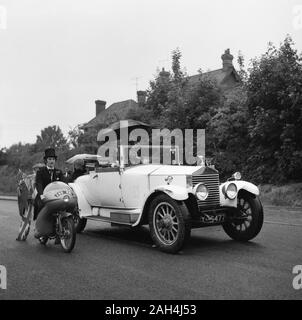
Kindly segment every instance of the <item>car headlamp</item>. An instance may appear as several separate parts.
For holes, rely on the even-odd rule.
[[[198,184],[194,187],[194,192],[197,198],[202,201],[206,200],[208,196],[208,188],[202,183]]]
[[[242,176],[240,172],[235,172],[233,175],[234,179],[237,180],[241,180]]]
[[[231,183],[227,186],[226,191],[226,196],[231,200],[235,199],[237,195],[237,188],[236,184],[232,183]]]

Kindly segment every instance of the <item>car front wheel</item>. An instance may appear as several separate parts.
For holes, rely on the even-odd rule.
[[[248,241],[256,237],[260,231],[262,227],[263,223],[263,209],[260,201],[258,197],[250,194],[246,192],[243,192],[238,195],[236,216],[230,221],[225,223],[223,226],[224,231],[233,239],[239,241]]]
[[[153,199],[149,208],[148,218],[151,236],[156,246],[161,250],[168,253],[176,253],[181,250],[190,236],[191,228],[189,222],[189,212],[184,202],[174,200],[166,195],[162,194]]]

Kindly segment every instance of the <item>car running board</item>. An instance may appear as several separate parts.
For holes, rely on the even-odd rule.
[[[93,207],[92,210],[93,215],[85,217],[86,218],[92,220],[97,220],[110,223],[126,225],[133,225],[139,218],[140,214],[140,210],[137,209],[127,210],[114,209],[110,208]]]

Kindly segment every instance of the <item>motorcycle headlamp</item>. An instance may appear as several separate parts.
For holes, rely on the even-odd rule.
[[[206,200],[208,196],[208,188],[202,183],[198,184],[194,187],[194,192],[197,198],[202,201]]]
[[[231,183],[227,186],[226,191],[226,196],[231,200],[235,199],[237,195],[237,188],[236,184],[232,183]]]
[[[64,195],[63,198],[64,203],[65,202],[69,202],[70,198],[70,196],[68,195]]]

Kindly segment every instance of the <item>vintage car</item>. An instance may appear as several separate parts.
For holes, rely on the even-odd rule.
[[[175,159],[171,164],[151,163],[143,161],[134,165],[126,165],[123,160],[130,147],[121,145],[119,153],[120,158],[118,163],[101,163],[88,173],[79,177],[70,185],[76,193],[78,199],[79,217],[77,228],[78,232],[83,231],[86,225],[87,219],[97,220],[117,225],[136,227],[143,225],[148,225],[152,239],[157,247],[165,252],[175,253],[182,249],[189,237],[192,228],[197,228],[221,225],[227,234],[233,239],[239,241],[248,241],[254,238],[261,230],[263,223],[263,210],[259,197],[259,189],[254,184],[241,180],[241,176],[238,172],[221,185],[218,170],[202,161],[199,166],[188,166],[180,165]],[[175,147],[172,151],[175,155]]]

